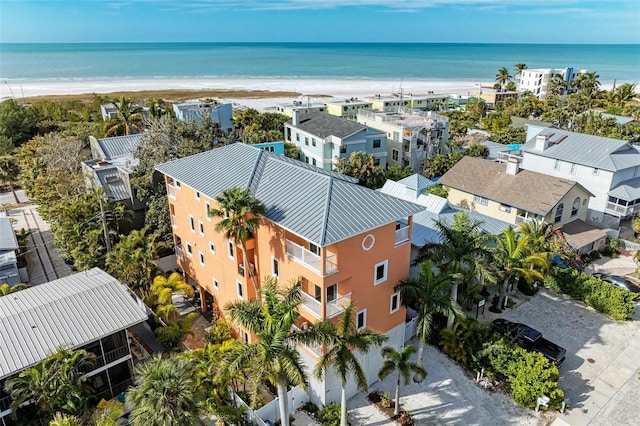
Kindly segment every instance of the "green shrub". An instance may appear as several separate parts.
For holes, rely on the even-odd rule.
[[[316,414],[317,419],[321,422],[323,426],[337,426],[340,424],[341,412],[341,405],[337,401],[325,406],[320,410]]]
[[[438,344],[445,353],[455,361],[464,365],[474,368],[476,365],[474,354],[481,350],[484,343],[491,334],[491,329],[487,326],[481,324],[476,320],[472,318],[464,318],[456,321],[452,328],[443,328],[440,332],[440,340]]]
[[[507,368],[507,374],[511,389],[511,393],[516,403],[529,408],[534,408],[537,403],[537,399],[543,395],[550,397],[549,408],[560,408],[564,397],[564,392],[558,388],[558,383],[559,373],[557,367],[551,364],[541,353],[528,351],[520,347],[514,346],[512,352],[512,357]]]
[[[301,409],[315,416],[316,414],[319,410],[318,406],[313,403],[309,401],[310,402],[306,402],[301,408],[303,408]]]
[[[227,321],[223,318],[219,318],[212,322],[211,328],[207,331],[206,336],[207,341],[213,344],[220,344],[224,342],[233,338],[232,333],[232,328]]]

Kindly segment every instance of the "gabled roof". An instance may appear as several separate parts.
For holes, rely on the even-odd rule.
[[[622,200],[631,201],[635,200],[640,199],[640,177],[630,179],[622,182],[608,192],[608,195]]]
[[[478,158],[464,157],[442,177],[438,182],[462,191],[544,216],[550,212],[574,186],[578,186],[591,196],[592,194],[576,182],[521,169],[516,175],[507,174],[505,165]]]
[[[121,136],[97,139],[98,144],[101,150],[104,154],[104,158],[108,160],[121,157],[128,156],[132,157],[136,152],[141,140],[141,134],[134,134],[136,135]]]
[[[37,363],[54,353],[60,347],[77,348],[146,320],[148,316],[145,308],[139,304],[129,292],[127,288],[116,279],[97,267],[89,270],[14,293],[8,296],[0,297],[0,379],[11,375]]]
[[[224,190],[231,187],[250,188],[254,196],[264,204],[266,218],[295,234],[320,246],[326,246],[409,216],[421,210],[420,206],[359,186],[356,179],[308,165],[299,161],[279,156],[241,143],[237,143],[155,166],[158,171],[213,199]]]
[[[16,235],[12,225],[11,219],[8,217],[0,217],[0,251],[13,251],[19,248]]]
[[[324,139],[329,136],[334,136],[340,138],[345,138],[368,128],[363,125],[347,119],[321,112],[315,112],[311,111],[301,116],[298,125],[290,124],[291,126]]]
[[[536,137],[531,138],[521,148],[524,152],[605,170],[614,171],[625,169],[640,164],[640,152],[627,141],[566,131],[564,130],[547,128],[538,134],[549,136],[551,145],[543,151],[535,150]]]

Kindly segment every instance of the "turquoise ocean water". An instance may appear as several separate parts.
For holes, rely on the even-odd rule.
[[[523,44],[456,44],[340,43],[121,43],[81,44],[8,44],[0,44],[0,79],[10,82],[174,78],[258,78],[309,78],[421,80],[493,80],[498,68],[505,66],[512,70],[515,63],[526,63],[529,68],[570,67],[598,72],[602,84],[617,81],[640,81],[640,45],[559,45]]]

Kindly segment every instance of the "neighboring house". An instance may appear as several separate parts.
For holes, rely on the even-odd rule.
[[[357,122],[386,133],[387,157],[387,164],[404,167],[408,165],[416,172],[423,171],[425,160],[441,152],[449,137],[449,121],[447,117],[433,113],[429,111],[425,112],[406,108],[390,107],[384,112],[360,110],[357,116]]]
[[[134,215],[132,224],[134,228],[141,227],[144,220],[145,204],[137,197],[135,189],[131,186],[131,174],[139,161],[136,154],[141,139],[141,135],[129,135],[100,139],[90,136],[90,146],[93,159],[82,162],[82,168],[88,188],[103,188],[110,202],[120,201],[126,204],[127,208],[131,210]]]
[[[326,111],[332,115],[349,119],[354,120],[357,115],[359,110],[372,110],[372,102],[352,97],[353,98],[342,100],[330,100],[326,101]]]
[[[454,215],[461,211],[465,211],[471,221],[480,221],[480,227],[483,232],[494,235],[500,234],[502,230],[508,227],[509,223],[486,216],[474,211],[465,210],[451,206],[447,199],[427,193],[427,188],[435,184],[422,175],[415,174],[396,182],[388,179],[379,191],[406,201],[413,202],[422,206],[424,210],[414,215],[411,235],[412,249],[411,261],[412,265],[410,275],[417,278],[421,269],[413,264],[420,250],[426,243],[442,243],[441,236],[435,221],[439,221],[448,226],[454,224]]]
[[[268,142],[253,144],[254,147],[259,148],[278,155],[285,155],[285,146],[283,140],[278,142]]]
[[[0,217],[0,284],[8,283],[11,286],[22,282],[19,272],[17,260],[17,254],[19,247],[16,235],[9,217]]]
[[[500,102],[510,98],[517,99],[519,94],[517,91],[509,91],[501,89],[496,89],[489,87],[483,87],[474,94],[477,98],[484,100],[489,108],[495,108],[497,102]]]
[[[56,352],[59,348],[84,349],[97,355],[95,368],[83,371],[97,398],[112,399],[132,385],[133,362],[127,329],[146,320],[148,316],[145,305],[116,279],[98,268],[94,268],[73,275],[20,291],[10,296],[0,297],[0,425],[14,424],[9,420],[11,400],[4,390],[6,380],[33,366]]]
[[[221,219],[209,217],[208,211],[219,207],[214,199],[225,190],[232,187],[249,188],[254,196],[265,205],[265,214],[258,229],[246,243],[248,262],[259,283],[265,276],[273,276],[284,286],[294,280],[301,280],[303,301],[300,310],[302,318],[297,327],[304,329],[309,323],[339,317],[350,299],[357,303],[356,324],[359,330],[367,327],[385,333],[389,338],[387,344],[399,350],[405,342],[405,311],[393,287],[409,273],[412,215],[420,211],[422,207],[358,185],[355,179],[260,150],[248,145],[238,143],[156,166],[157,170],[165,175],[178,262],[188,281],[198,287],[204,309],[211,302],[219,314],[228,303],[255,298],[252,281],[244,266],[242,249],[214,229]],[[339,400],[341,383],[331,371],[319,381],[311,377],[310,398],[316,404]],[[383,359],[377,349],[361,357],[368,384],[375,382]],[[320,356],[319,348],[305,347],[298,348],[310,372]],[[237,328],[238,336],[249,342],[254,339],[245,330]],[[348,383],[348,397],[357,393],[355,382]]]
[[[285,123],[285,141],[295,144],[301,151],[300,160],[326,170],[333,170],[340,158],[348,159],[352,153],[363,152],[374,155],[376,165],[385,168],[387,163],[387,139],[384,133],[361,124],[325,113],[315,113],[311,112],[302,114],[296,112],[291,122]]]
[[[281,114],[286,115],[291,118],[293,118],[294,110],[301,113],[312,112],[327,112],[327,106],[323,103],[311,102],[309,98],[306,103],[302,100],[296,100],[290,103],[280,103],[276,105],[276,111]]]
[[[116,118],[118,113],[118,109],[120,104],[119,102],[114,103],[110,103],[102,104],[100,108],[103,121],[107,121],[111,119]],[[143,107],[137,106],[142,114],[143,118],[148,118],[149,114],[149,107]]]
[[[198,101],[192,102],[177,103],[172,106],[177,120],[187,122],[191,121],[200,122],[204,116],[208,116],[214,123],[218,123],[222,131],[229,132],[233,130],[233,111],[232,104],[228,103],[223,104],[216,101],[210,102],[203,102]]]
[[[477,99],[473,96],[467,96],[454,94],[450,94],[448,100],[448,108],[446,109],[453,110],[459,110],[463,111],[466,110],[466,104],[470,101]]]
[[[577,219],[585,220],[587,216],[587,205],[591,193],[578,183],[567,179],[562,179],[526,170],[521,170],[515,158],[504,164],[473,157],[463,157],[457,164],[441,177],[439,183],[450,187],[448,199],[452,204],[466,208],[513,225],[517,225],[529,219],[547,222],[559,227]]]
[[[640,211],[640,146],[621,140],[572,132],[551,128],[536,128],[529,125],[528,142],[522,146],[522,168],[528,170],[578,182],[594,196],[589,200],[587,220],[604,224],[613,229],[618,229],[620,219],[630,217]]]
[[[516,76],[516,81],[518,88],[518,92],[521,93],[528,91],[532,93],[540,99],[544,99],[549,93],[549,83],[555,75],[561,75],[569,87],[579,74],[583,74],[587,73],[587,70],[576,71],[574,68],[569,67],[562,69],[547,68],[543,69],[526,69]],[[569,91],[565,90],[565,94]]]

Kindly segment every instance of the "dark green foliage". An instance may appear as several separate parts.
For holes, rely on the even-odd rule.
[[[289,158],[298,159],[300,158],[300,149],[294,144],[289,142],[285,142],[284,144],[285,150],[285,156]]]
[[[373,154],[368,154],[365,152],[353,152],[348,160],[341,158],[336,165],[336,170],[341,173],[358,179],[360,185],[373,189],[381,188],[384,184],[385,180],[385,174],[381,167],[375,165],[375,158]]]
[[[287,116],[279,113],[260,113],[251,107],[246,109],[240,110],[234,112],[234,129],[237,137],[243,142],[250,144],[271,141],[279,141],[284,139],[284,124],[291,119]]]
[[[455,361],[472,368],[476,368],[475,354],[482,349],[484,343],[491,334],[491,330],[488,326],[481,324],[476,320],[472,318],[465,318],[467,319],[457,321],[452,328],[445,328],[440,331],[440,340],[439,344],[443,351]]]
[[[393,164],[387,167],[384,171],[385,178],[389,180],[398,181],[414,174],[414,173],[410,166],[405,166],[405,168],[402,168],[398,165]]]
[[[520,144],[524,144],[526,141],[526,129],[522,128],[518,128],[504,127],[506,128],[501,128],[491,131],[491,141],[498,143],[505,144],[511,144],[515,143]]]
[[[207,341],[213,344],[220,344],[224,342],[233,338],[233,332],[232,328],[228,322],[224,318],[220,318],[213,321],[212,325],[206,335]]]
[[[447,198],[449,190],[449,187],[443,185],[439,183],[436,184],[427,188],[427,193],[432,194],[443,198]]]
[[[458,151],[448,154],[437,154],[427,160],[425,166],[424,175],[429,178],[433,178],[442,176],[460,160],[464,156],[463,152]]]
[[[471,157],[477,157],[486,158],[489,154],[489,150],[487,146],[480,144],[474,144],[470,146],[466,150],[465,154]]]
[[[37,127],[41,118],[37,110],[18,104],[13,98],[0,102],[0,135],[5,137],[12,141],[15,146],[19,146],[30,139],[37,134]]]
[[[327,405],[317,412],[316,415],[317,419],[321,422],[323,426],[337,426],[340,424],[341,410],[341,406],[338,402],[334,402],[328,405]]]
[[[622,289],[617,288],[612,285],[597,278],[575,270],[556,267],[554,267],[551,275],[547,275],[544,282],[545,286],[552,288],[561,293],[567,294],[573,298],[581,301],[615,320],[629,320],[633,317],[634,311],[634,294]]]

